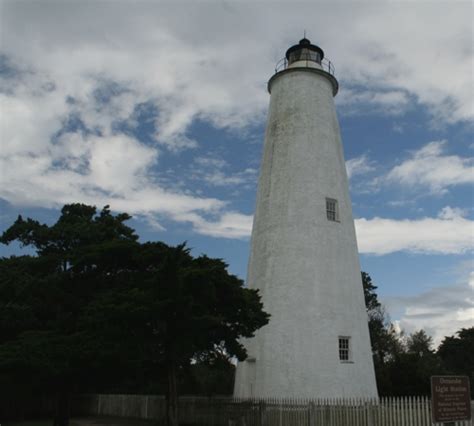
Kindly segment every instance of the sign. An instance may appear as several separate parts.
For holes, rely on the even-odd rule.
[[[434,423],[443,422],[451,422],[471,419],[470,392],[470,385],[468,376],[431,376],[431,383],[432,407],[432,418]]]

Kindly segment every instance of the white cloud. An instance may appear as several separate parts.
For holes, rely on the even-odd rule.
[[[211,185],[216,186],[220,186],[239,185],[248,182],[248,176],[246,176],[245,172],[232,175],[227,175],[220,171],[215,171],[215,172],[208,174],[204,176],[204,180]]]
[[[393,124],[392,128],[394,132],[402,134],[404,131],[404,126],[398,123],[394,123],[396,124]]]
[[[366,114],[380,113],[388,115],[399,115],[406,111],[410,102],[410,98],[406,92],[399,90],[391,90],[385,91],[380,89],[376,90],[364,88],[355,89],[343,88],[340,93],[337,99],[338,104],[341,106],[343,111],[347,113]]]
[[[265,84],[278,60],[304,27],[318,28],[319,43],[334,61],[342,87],[350,87],[340,99],[357,108],[359,103],[369,103],[391,113],[400,113],[416,99],[444,123],[472,119],[470,13],[470,4],[427,3],[414,5],[357,3],[352,8],[337,3],[301,4],[297,15],[291,2],[269,8],[265,3],[189,3],[185,4],[141,2],[136,6],[127,3],[41,2],[3,1],[2,6],[2,52],[7,71],[1,74],[0,114],[1,120],[0,196],[15,204],[50,207],[73,201],[80,201],[98,205],[111,204],[115,209],[143,215],[164,215],[176,221],[191,217],[196,230],[209,235],[242,237],[250,232],[249,216],[226,212],[226,200],[198,196],[187,189],[180,191],[158,181],[161,149],[180,150],[200,144],[189,133],[190,125],[197,119],[221,128],[244,129],[263,120],[268,101]],[[137,107],[149,103],[154,129],[153,140],[146,143],[120,129],[120,125],[132,128],[137,124]],[[218,168],[200,176],[211,185],[241,184],[255,179],[255,170],[230,173]],[[462,177],[453,170],[437,182],[434,173],[426,173],[426,183],[435,189],[459,182]],[[455,166],[468,167],[462,158],[436,154],[429,157]],[[371,164],[362,160],[359,164],[352,163],[352,173],[360,173]],[[467,220],[462,218],[444,219],[433,219],[444,225]],[[210,212],[218,218],[214,222],[203,219]],[[372,219],[369,224],[374,227],[379,219]],[[399,30],[400,21],[404,26],[403,35]]]
[[[395,167],[387,174],[386,179],[389,182],[416,187],[422,186],[427,187],[434,193],[442,193],[446,191],[448,187],[463,184],[474,183],[474,158],[465,158],[455,155],[445,155],[446,141],[433,141],[411,154],[411,157]]]
[[[433,288],[425,292],[413,296],[389,297],[381,300],[390,312],[402,312],[397,321],[398,325],[408,333],[423,329],[433,337],[435,346],[439,345],[444,337],[454,335],[459,329],[474,327],[474,297],[472,284],[469,283],[474,273],[474,271],[463,275],[458,283]]]
[[[220,216],[220,218],[214,221],[210,220],[207,220],[200,216],[192,213],[175,215],[173,219],[184,222],[190,222],[197,233],[218,238],[245,239],[251,235],[253,216],[251,215],[246,215],[235,212],[227,212]]]
[[[442,123],[472,120],[474,111],[471,90],[473,82],[472,63],[473,47],[471,37],[472,30],[471,7],[468,2],[411,2],[407,4],[400,2],[367,3],[365,8],[359,6],[348,9],[350,13],[363,13],[364,16],[357,16],[346,34],[346,30],[336,39],[337,51],[353,50],[348,61],[344,61],[339,65],[338,70],[356,84],[373,88],[402,90],[414,96],[422,104],[428,106],[436,121]],[[439,31],[439,26],[449,22],[444,31]],[[450,75],[449,63],[457,64]],[[403,34],[397,31],[403,21]],[[347,33],[351,34],[350,38],[346,37]],[[464,73],[470,77],[463,77]]]
[[[220,158],[213,157],[209,157],[199,156],[201,157],[196,157],[194,160],[195,163],[202,167],[207,167],[205,168],[213,167],[211,168],[221,169],[227,166],[228,164],[226,161]]]
[[[97,186],[115,193],[122,191],[139,190],[148,179],[145,173],[156,160],[157,156],[157,152],[153,149],[145,146],[132,139],[121,136],[114,136],[106,138],[93,138],[90,142],[90,158],[89,162],[90,172],[90,181]]]
[[[249,188],[249,185],[256,186],[257,176],[257,170],[252,168],[248,168],[241,171],[236,172],[232,173],[225,173],[219,170],[215,170],[204,174],[202,178],[207,183],[212,186],[239,186],[243,185],[245,188]]]
[[[194,180],[200,180],[211,186],[219,187],[234,186],[243,186],[247,188],[250,185],[256,186],[257,175],[258,171],[253,168],[247,168],[237,171],[229,171],[229,164],[224,160],[215,156],[205,157],[202,156],[194,158],[194,162],[197,167],[191,167],[191,178]]]
[[[350,180],[354,176],[368,173],[376,169],[375,168],[372,161],[368,159],[367,155],[363,155],[347,160],[345,164],[348,177]]]
[[[454,220],[459,217],[463,217],[467,215],[467,213],[466,209],[454,208],[449,207],[451,206],[446,206],[439,212],[438,217],[441,219],[450,220]]]
[[[217,222],[202,221],[198,223],[195,223],[195,230],[199,233],[216,237],[235,238],[246,238],[250,235],[252,227],[253,216],[232,212],[228,212],[221,216]]]
[[[464,211],[446,206],[436,218],[425,218],[410,220],[400,220],[379,218],[367,219],[361,218],[355,220],[359,250],[360,254],[367,254],[384,255],[399,251],[423,254],[458,254],[471,251],[474,247],[474,221],[468,219],[461,216]],[[249,238],[252,228],[253,215],[246,215],[234,212],[225,213],[215,220],[206,220],[202,216],[191,212],[187,213],[174,212],[173,220],[192,223],[195,231],[202,234],[221,238]]]
[[[222,127],[240,127],[261,118],[267,103],[265,84],[274,65],[304,26],[318,28],[319,43],[335,62],[343,88],[350,86],[340,97],[342,102],[369,102],[387,111],[398,113],[410,103],[409,94],[432,109],[433,113],[443,121],[453,122],[472,118],[472,98],[469,90],[472,85],[472,54],[470,8],[468,3],[420,3],[405,5],[398,3],[356,3],[351,7],[328,3],[299,5],[299,13],[295,15],[292,3],[281,3],[269,9],[264,3],[249,4],[242,2],[227,4],[205,3],[180,5],[166,2],[157,4],[142,1],[139,5],[99,3],[94,4],[54,2],[44,4],[3,2],[3,50],[36,72],[40,70],[63,92],[79,92],[99,79],[118,82],[129,87],[132,97],[152,99],[160,110],[156,137],[159,142],[171,147],[193,146],[196,142],[187,138],[186,131],[193,119],[200,118]],[[404,23],[404,33],[399,32],[400,21]],[[443,31],[438,30],[442,20]]]
[[[445,207],[437,218],[429,218],[397,220],[376,217],[372,219],[361,218],[354,220],[357,232],[359,251],[362,253],[382,255],[399,251],[406,251],[416,253],[430,253],[457,254],[471,251],[474,246],[474,221],[468,219],[461,216],[459,210]]]
[[[154,182],[150,169],[157,162],[158,154],[155,149],[144,145],[135,139],[122,134],[113,136],[103,137],[94,135],[84,136],[66,133],[60,137],[43,151],[31,152],[22,152],[8,156],[4,155],[0,156],[0,169],[3,183],[0,187],[0,196],[17,205],[59,207],[64,204],[77,201],[102,206],[109,203],[113,209],[130,213],[148,215],[152,214],[165,215],[194,212],[218,212],[225,206],[225,202],[212,198],[199,197],[179,192],[166,190]]]

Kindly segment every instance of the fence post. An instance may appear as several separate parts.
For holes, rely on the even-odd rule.
[[[325,407],[324,419],[325,423],[323,423],[329,426],[330,425],[332,426],[333,421],[332,420],[332,414],[331,401],[327,400],[327,403]]]
[[[280,399],[279,410],[279,426],[282,426],[283,424],[282,419],[283,421],[283,401],[284,400]]]
[[[367,426],[373,426],[374,422],[373,421],[373,413],[372,406],[369,400],[364,404],[366,405],[367,421]]]
[[[265,423],[266,417],[266,415],[265,410],[266,412],[265,402],[262,400],[260,400],[259,403],[259,426],[266,426],[266,421]]]
[[[308,405],[308,426],[315,426],[315,405],[314,401],[310,401]]]

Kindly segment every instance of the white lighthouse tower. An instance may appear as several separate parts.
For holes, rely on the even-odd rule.
[[[324,59],[324,51],[305,38],[296,45],[289,48],[283,63],[267,84],[271,96],[254,220],[247,282],[249,287],[260,289],[265,309],[271,316],[269,324],[257,332],[256,337],[245,342],[249,358],[237,366],[234,395],[240,397],[303,397],[310,398],[333,397],[377,397],[377,393],[364,300],[357,245],[340,133],[333,99],[339,88],[330,63]]]

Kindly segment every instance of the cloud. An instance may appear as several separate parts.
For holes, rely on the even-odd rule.
[[[369,92],[389,90],[402,91],[415,97],[417,102],[428,107],[433,117],[433,122],[445,124],[472,120],[474,111],[473,100],[469,88],[473,85],[472,66],[473,47],[471,39],[472,23],[464,14],[471,14],[470,6],[463,2],[440,2],[429,4],[425,2],[384,2],[376,4],[370,3],[363,7],[350,8],[348,12],[364,13],[364,16],[358,16],[348,30],[351,39],[345,37],[345,31],[335,41],[335,52],[351,50],[350,61],[343,60],[336,69],[347,78],[345,82],[366,87]],[[449,72],[448,58],[456,64],[456,68],[446,82],[440,82]],[[436,30],[440,22],[447,22],[453,20],[443,33]],[[396,35],[396,28],[403,22],[405,36]],[[469,73],[469,78],[462,77],[461,73]],[[423,16],[423,23],[420,22],[419,16]],[[418,41],[413,45],[412,40]]]
[[[411,154],[410,158],[397,165],[386,175],[386,182],[415,187],[427,187],[433,193],[442,193],[446,192],[448,188],[455,185],[474,183],[474,158],[465,158],[455,155],[446,155],[445,150],[447,142],[444,140],[431,142]]]
[[[276,62],[305,26],[318,28],[319,43],[334,61],[342,88],[340,101],[361,112],[367,103],[397,115],[417,102],[427,107],[434,117],[445,123],[461,122],[472,119],[471,74],[470,6],[464,3],[407,5],[358,3],[353,9],[341,4],[301,4],[297,15],[292,4],[286,2],[270,8],[264,3],[206,3],[192,4],[140,2],[139,7],[122,2],[115,4],[53,1],[45,3],[4,1],[2,5],[2,32],[0,90],[2,151],[0,161],[0,196],[16,205],[56,207],[73,200],[99,205],[111,204],[113,208],[136,214],[163,216],[176,221],[191,221],[196,230],[207,235],[245,237],[250,231],[250,216],[228,211],[227,201],[201,196],[188,187],[179,189],[161,178],[163,152],[199,148],[204,141],[197,140],[189,129],[198,120],[219,128],[245,132],[255,124],[262,122],[268,103],[266,84]],[[255,180],[255,169],[232,171],[216,167],[201,172],[200,179],[212,186],[244,185]],[[427,184],[436,189],[460,182],[461,176],[452,171],[445,184],[425,172]],[[465,159],[439,154],[430,157],[435,159],[466,168]],[[348,164],[351,175],[367,171],[371,162],[361,160]],[[145,121],[151,125],[146,138],[136,129]],[[434,220],[444,224],[464,220],[439,218]],[[404,36],[400,37],[399,23],[404,22]],[[145,104],[146,119],[141,116]],[[415,38],[418,49],[412,49]]]
[[[474,221],[462,217],[459,210],[445,207],[436,218],[407,219],[403,220],[386,219],[377,217],[370,219],[360,218],[355,220],[359,250],[360,253],[382,255],[400,251],[430,254],[430,253],[457,254],[472,251],[474,244],[472,234],[467,230],[472,230],[474,226]]]
[[[212,173],[208,174],[204,176],[204,180],[209,184],[213,186],[233,186],[255,181],[256,172],[255,169],[245,169],[244,171],[236,173],[237,174],[227,175],[220,171],[216,171]]]
[[[257,176],[258,170],[251,168],[247,168],[237,171],[229,171],[230,165],[224,160],[215,156],[201,156],[194,159],[194,165],[191,169],[191,178],[196,181],[196,180],[205,182],[207,185],[215,187],[241,187],[248,188],[256,186]]]
[[[404,131],[404,126],[398,123],[394,123],[392,127],[392,129],[394,132],[402,134]]]
[[[405,112],[409,106],[411,101],[409,95],[405,92],[401,90],[386,90],[380,89],[376,90],[364,88],[358,88],[354,89],[348,88],[342,88],[337,99],[338,105],[340,105],[344,113],[355,114],[373,114],[375,113],[389,115],[399,115]]]
[[[444,337],[453,335],[460,329],[474,326],[474,301],[472,279],[474,274],[471,261],[471,271],[463,275],[458,283],[437,287],[413,296],[392,297],[381,300],[391,312],[402,311],[400,317],[397,321],[398,325],[408,333],[412,333],[418,330],[423,329],[433,337],[435,346],[439,345]]]
[[[78,201],[101,206],[109,203],[113,209],[139,215],[173,215],[194,212],[218,212],[225,206],[225,202],[212,198],[200,197],[165,189],[156,183],[150,170],[156,164],[159,156],[157,151],[124,134],[103,137],[95,135],[81,135],[77,133],[67,133],[60,136],[55,142],[48,145],[45,150],[19,152],[10,156],[0,155],[0,167],[3,185],[0,186],[0,196],[16,205],[52,207],[59,207],[64,204]]]
[[[400,251],[422,254],[459,254],[472,251],[474,244],[472,235],[465,231],[474,227],[474,221],[462,217],[465,211],[447,206],[441,210],[438,217],[409,220],[401,220],[378,218],[369,219],[361,218],[355,220],[359,251],[362,254],[384,255]],[[227,238],[244,239],[250,237],[253,217],[235,212],[224,213],[215,220],[206,220],[203,216],[192,213],[182,214],[178,212],[172,216],[174,220],[191,223],[195,231],[201,234],[219,238]]]
[[[350,180],[353,176],[365,174],[375,170],[375,168],[371,160],[368,159],[367,155],[363,155],[347,160],[345,164],[348,177]]]
[[[369,219],[361,218],[355,220],[359,250],[360,254],[367,254],[384,255],[399,251],[409,252],[421,254],[458,254],[471,251],[474,246],[474,241],[471,234],[465,230],[474,228],[474,221],[462,217],[465,211],[447,206],[441,210],[437,218],[425,218],[410,220],[401,220],[378,218]],[[253,216],[232,212],[224,213],[215,220],[204,219],[202,215],[191,213],[182,214],[178,212],[172,216],[174,220],[191,223],[195,231],[201,234],[219,238],[229,238],[244,239],[250,237],[252,225]]]
[[[185,135],[189,125],[197,118],[210,122],[219,127],[243,127],[262,118],[267,104],[265,85],[274,64],[295,39],[305,21],[312,27],[319,28],[317,41],[335,62],[343,88],[340,98],[342,104],[370,103],[390,113],[398,113],[413,103],[411,97],[430,108],[435,116],[446,123],[472,119],[472,98],[469,90],[472,85],[472,55],[470,7],[467,3],[446,4],[358,3],[349,8],[336,4],[301,4],[296,17],[291,3],[282,3],[270,9],[264,3],[200,4],[159,3],[140,2],[139,8],[123,3],[111,5],[106,2],[98,4],[53,2],[45,4],[6,2],[3,7],[3,51],[26,69],[45,74],[58,91],[78,93],[104,79],[126,86],[134,99],[147,98],[158,106],[156,140],[172,149],[196,146],[196,142]],[[403,22],[407,37],[399,36],[399,22]],[[439,31],[439,21],[444,21],[443,32]],[[417,39],[417,49],[413,48],[413,39]],[[363,104],[357,110],[364,112]],[[275,34],[274,28],[282,29]]]
[[[242,239],[246,239],[251,235],[253,216],[251,215],[246,215],[235,212],[226,212],[216,220],[207,220],[200,216],[195,214],[181,214],[174,216],[175,220],[186,222],[190,222],[193,226],[194,231],[200,234],[218,238]]]
[[[209,168],[221,169],[229,165],[227,162],[221,158],[211,157],[207,156],[205,157],[201,156],[194,159],[194,163],[202,167]]]
[[[171,150],[197,147],[197,142],[187,134],[187,129],[196,118],[210,122],[219,127],[243,127],[259,118],[266,102],[266,93],[256,87],[255,74],[235,73],[235,55],[242,47],[237,40],[203,40],[194,42],[182,37],[179,29],[187,18],[187,13],[178,19],[179,10],[171,4],[161,6],[143,3],[137,8],[121,4],[111,8],[105,3],[92,5],[55,2],[39,7],[34,4],[17,5],[8,1],[3,7],[4,39],[2,45],[5,54],[16,67],[32,70],[32,76],[42,75],[54,84],[55,99],[73,98],[76,111],[88,128],[106,129],[111,122],[129,119],[135,106],[142,102],[151,102],[156,108],[154,140]],[[17,37],[16,28],[26,23],[22,37]],[[105,101],[97,98],[104,90],[107,94]],[[68,106],[63,104],[63,113],[67,114]],[[197,7],[196,15],[204,16]],[[116,92],[110,91],[111,87],[119,88]],[[43,105],[52,99],[44,98]],[[203,32],[200,24],[197,34]],[[89,23],[84,31],[83,22]],[[188,23],[193,27],[194,18]],[[219,9],[212,7],[214,14]],[[96,15],[103,15],[99,21]]]
[[[249,237],[252,227],[253,216],[232,212],[228,212],[220,217],[219,221],[215,222],[201,221],[194,224],[197,232],[202,234],[216,237],[235,238],[240,239]]]

